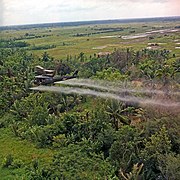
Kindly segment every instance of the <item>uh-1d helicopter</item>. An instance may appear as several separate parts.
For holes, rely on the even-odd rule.
[[[77,70],[72,74],[74,75],[68,76],[56,76],[55,73],[56,75],[56,70],[49,70],[44,68],[40,66],[36,66],[35,69],[36,76],[35,77],[34,84],[37,85],[43,85],[54,84],[55,82],[62,81],[74,78],[76,78],[78,74],[78,70]]]

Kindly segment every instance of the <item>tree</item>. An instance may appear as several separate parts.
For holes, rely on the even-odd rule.
[[[128,76],[123,74],[118,70],[114,68],[110,67],[111,68],[105,69],[101,71],[96,72],[96,75],[92,78],[102,79],[111,81],[124,80],[128,79]]]
[[[171,76],[173,73],[173,68],[166,64],[163,64],[165,65],[161,65],[163,66],[157,70],[156,69],[155,75],[161,79],[163,83],[164,86],[168,84]]]
[[[85,55],[82,51],[79,55],[78,60],[79,58],[80,62],[84,62],[85,56]]]
[[[140,155],[143,160],[144,166],[144,176],[147,178],[153,178],[157,177],[161,175],[161,172],[159,168],[159,164],[158,159],[164,155],[164,156],[168,155],[171,151],[171,142],[170,140],[166,129],[164,125],[160,130],[161,131],[157,132],[148,139],[148,138],[144,140],[144,144],[145,148],[141,151]]]
[[[174,180],[179,179],[180,175],[180,156],[178,153],[177,155],[173,153],[168,153],[170,154],[160,156],[158,159],[159,168],[161,172],[163,178],[165,179]]]
[[[109,152],[110,152],[109,158],[112,165],[116,167],[117,172],[117,174],[120,168],[121,168],[123,172],[130,172],[134,164],[138,162],[139,160],[138,156],[139,152],[139,145],[141,142],[142,141],[140,136],[137,130],[136,129],[129,126],[123,126],[117,132],[116,139],[112,145]]]
[[[50,57],[48,53],[46,52],[45,51],[42,55],[42,61],[44,62],[48,62],[50,59]]]
[[[129,125],[131,122],[127,115],[125,114],[131,111],[132,109],[132,107],[126,107],[124,103],[115,101],[113,100],[111,100],[110,105],[108,105],[106,109],[106,113],[109,115],[114,128],[115,128],[116,132],[119,128],[119,122],[120,122],[124,125]]]
[[[55,69],[58,75],[64,76],[62,75],[70,74],[71,73],[71,69],[67,64],[63,63],[59,63],[56,67],[56,69]]]

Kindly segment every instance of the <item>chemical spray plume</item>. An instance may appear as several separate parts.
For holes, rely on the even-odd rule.
[[[112,83],[105,81],[96,80],[84,79],[70,79],[72,80],[62,81],[57,82],[57,84],[62,84],[70,86],[78,86],[82,87],[93,88],[101,90],[105,90],[107,91],[120,93],[124,92],[133,93],[152,94],[159,94],[161,95],[166,93],[166,92],[159,90],[154,90],[156,89],[150,90],[142,88],[140,89],[136,89],[135,87],[127,88],[129,87],[123,88],[119,88],[119,86],[123,86],[123,84],[117,83]],[[180,92],[168,92],[168,95],[180,95]]]
[[[147,106],[149,105],[167,107],[165,108],[176,107],[180,107],[180,103],[172,102],[165,102],[151,99],[147,98],[143,98],[132,96],[122,96],[115,94],[107,92],[101,92],[89,89],[78,88],[70,87],[64,87],[46,86],[40,86],[31,88],[32,90],[43,91],[53,92],[57,93],[72,94],[86,95],[90,95],[98,97],[105,98],[113,99],[125,102],[133,103],[137,103],[141,106]]]

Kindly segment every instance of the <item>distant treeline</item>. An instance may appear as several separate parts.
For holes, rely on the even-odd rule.
[[[73,26],[87,25],[104,24],[109,24],[122,23],[126,23],[143,22],[150,22],[167,21],[178,21],[180,20],[180,16],[177,16],[173,17],[167,17],[149,18],[143,18],[125,19],[107,20],[103,20],[87,21],[69,22],[51,23],[38,24],[24,25],[6,26],[2,26],[1,25],[0,30],[19,30],[23,29],[40,28],[56,27]]]
[[[26,33],[24,36],[21,36],[17,38],[13,38],[13,40],[17,40],[30,39],[42,38],[50,36],[52,36],[47,34],[42,35],[38,35]]]
[[[28,49],[30,50],[42,50],[49,49],[56,48],[56,45],[43,45],[39,46],[33,46]]]
[[[119,31],[123,31],[125,29],[121,28],[117,28],[119,27],[115,28],[96,28],[93,30],[100,31],[113,32]]]
[[[1,38],[0,43],[0,48],[16,48],[14,47],[20,48],[29,46],[29,44],[24,41],[20,41],[6,40],[2,40]]]
[[[98,29],[93,29],[97,32],[87,33],[79,33],[72,35],[77,37],[88,36],[98,34],[108,33],[115,32],[123,31],[125,29],[121,28],[96,28]]]
[[[0,48],[23,48],[27,47],[30,50],[44,50],[49,49],[56,48],[56,45],[43,45],[37,46],[33,45],[35,46],[31,46],[30,45],[30,44],[24,41],[15,41],[15,39],[11,40],[5,40],[1,39],[0,42]],[[30,46],[29,48],[28,46],[29,46]]]

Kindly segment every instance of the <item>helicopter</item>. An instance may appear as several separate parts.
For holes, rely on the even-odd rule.
[[[69,79],[77,78],[78,72],[78,70],[74,70],[76,71],[72,74],[74,75],[68,76],[59,76],[55,75],[56,71],[54,70],[52,70],[46,69],[41,66],[36,66],[35,69],[36,77],[35,75],[35,80],[32,82],[36,85],[45,85],[54,84],[55,82],[68,80]]]

